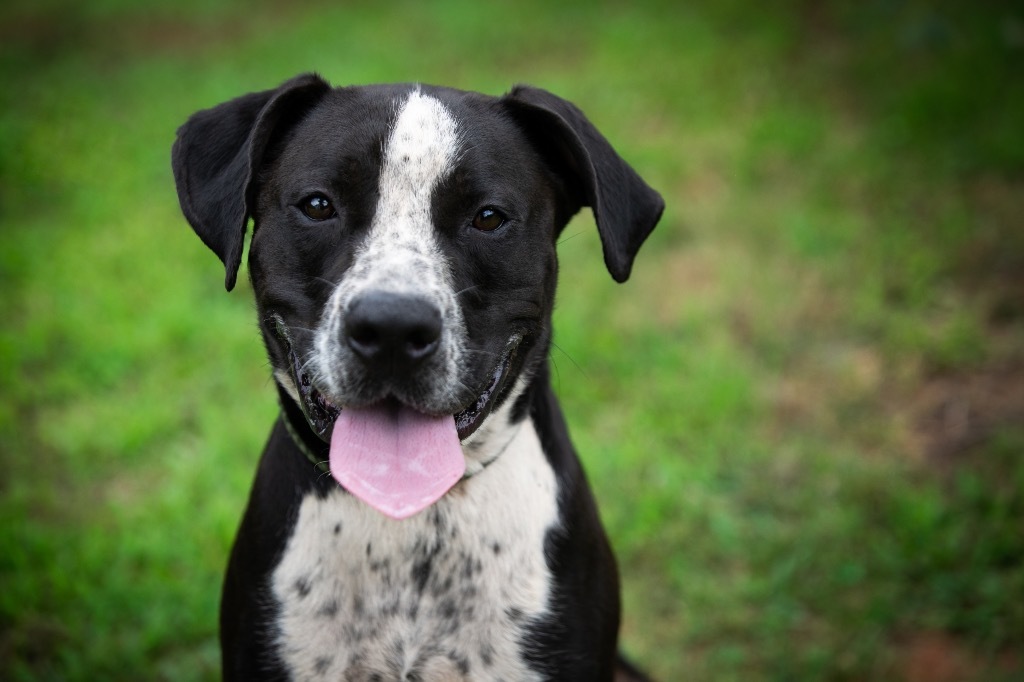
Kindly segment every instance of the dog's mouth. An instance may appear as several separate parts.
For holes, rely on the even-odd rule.
[[[289,349],[288,353],[293,376],[300,398],[300,406],[312,430],[325,442],[329,443],[334,424],[341,410],[319,392],[315,387],[309,374],[305,372],[296,354],[289,344]]]
[[[505,385],[509,370],[523,337],[518,333],[511,336],[499,358],[490,373],[490,382],[467,407],[453,415],[459,441],[463,442],[473,434],[492,410]],[[300,398],[300,404],[309,425],[316,435],[326,443],[330,443],[334,426],[342,410],[318,390],[286,337],[282,337],[287,344],[292,373]],[[403,406],[392,397],[382,402],[394,402],[399,407]]]
[[[278,331],[287,344],[292,373],[299,395],[299,403],[310,427],[320,439],[330,444],[329,464],[332,476],[347,490],[371,506],[393,518],[404,518],[419,512],[435,502],[463,477],[466,466],[461,444],[475,432],[491,412],[502,393],[523,336],[516,333],[508,340],[502,353],[490,372],[488,383],[470,404],[455,414],[433,415],[425,414],[391,397],[366,406],[340,408],[319,391],[299,360],[286,335]]]

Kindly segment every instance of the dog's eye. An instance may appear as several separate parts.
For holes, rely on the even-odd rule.
[[[490,208],[484,208],[477,213],[472,223],[474,228],[481,231],[492,231],[497,229],[503,225],[507,219],[505,215],[496,209]]]
[[[302,212],[310,219],[316,221],[323,221],[334,217],[336,213],[329,199],[321,194],[315,194],[304,199],[300,205]]]

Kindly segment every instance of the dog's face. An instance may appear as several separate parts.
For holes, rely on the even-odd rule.
[[[370,493],[367,501],[398,517],[423,507],[408,501],[410,493],[428,504],[461,477],[464,467],[479,468],[494,451],[487,446],[489,417],[524,393],[547,354],[556,275],[555,240],[569,218],[583,205],[594,206],[609,268],[619,281],[626,279],[636,251],[661,214],[661,200],[618,156],[575,107],[543,91],[520,88],[501,98],[425,86],[378,86],[331,89],[318,78],[305,75],[268,92],[253,94],[195,115],[179,132],[173,164],[183,210],[198,233],[225,261],[230,289],[238,266],[247,216],[254,219],[249,265],[262,330],[277,381],[306,418],[309,433],[331,443],[331,471],[348,489],[379,488],[368,469],[385,468],[389,480],[410,461],[409,450],[429,452],[427,482],[411,483],[409,471],[397,476],[405,481],[382,495],[400,498],[401,511]],[[366,449],[395,450],[387,456],[360,460]],[[523,418],[505,409],[503,420]]]
[[[524,134],[482,98],[392,88],[334,90],[281,140],[259,175],[249,266],[267,344],[280,380],[292,395],[302,394],[308,416],[319,404],[358,408],[391,398],[429,415],[456,415],[460,439],[469,438],[508,385],[494,385],[496,376],[518,376],[532,349],[545,345],[554,290],[556,213],[566,210],[553,189],[556,181]],[[322,437],[329,437],[333,418],[321,423],[314,415],[312,424]],[[311,385],[320,401],[298,390]],[[351,129],[338,121],[360,121]]]

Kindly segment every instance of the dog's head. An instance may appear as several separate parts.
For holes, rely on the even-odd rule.
[[[316,75],[303,75],[269,91],[250,94],[193,115],[179,131],[173,152],[173,168],[182,211],[199,236],[225,263],[227,289],[234,287],[249,217],[254,223],[248,263],[263,335],[296,437],[321,450],[330,442],[331,471],[346,488],[391,515],[405,516],[436,500],[468,470],[478,469],[499,450],[494,437],[522,415],[511,409],[547,356],[557,267],[555,245],[561,229],[582,206],[593,207],[609,272],[620,282],[628,278],[637,251],[660,217],[663,203],[574,105],[542,90],[519,86],[501,98],[429,86],[370,86],[333,89]]]

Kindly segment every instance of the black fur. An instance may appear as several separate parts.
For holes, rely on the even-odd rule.
[[[568,220],[584,205],[593,209],[602,241],[606,266],[617,282],[628,279],[636,253],[660,217],[664,204],[574,105],[543,90],[522,86],[499,98],[422,85],[423,92],[442,101],[459,121],[461,138],[470,148],[432,196],[433,226],[460,295],[476,388],[484,385],[511,332],[523,337],[509,362],[508,376],[491,407],[502,404],[518,376],[532,377],[512,416],[531,420],[557,479],[560,527],[545,539],[545,561],[554,578],[552,616],[530,625],[521,654],[551,680],[611,680],[616,667],[619,602],[617,570],[591,494],[548,381],[547,359],[557,267],[554,243]],[[330,87],[316,75],[302,75],[266,92],[250,94],[195,114],[180,128],[173,152],[173,169],[183,213],[198,235],[224,261],[227,290],[234,286],[249,217],[255,222],[248,264],[264,339],[273,368],[292,373],[295,357],[305,358],[312,352],[309,330],[316,329],[333,286],[347,271],[376,208],[383,149],[395,115],[394,103],[410,86]],[[282,415],[271,432],[230,559],[221,604],[221,640],[225,680],[288,679],[288,674],[274,650],[276,607],[266,588],[291,533],[300,503],[307,494],[326,496],[337,488],[335,481],[310,465],[302,449],[326,460],[327,445],[310,424],[308,407],[298,404],[281,388]],[[499,200],[514,207],[514,231],[483,236],[464,227],[480,205]],[[328,193],[338,216],[322,229],[309,229],[295,205],[312,190]],[[437,578],[428,552],[408,578],[423,590]],[[475,675],[467,658],[454,650],[449,656],[468,677]],[[479,563],[467,556],[461,574],[470,582]],[[367,571],[382,570],[365,547]],[[458,626],[458,603],[452,601],[451,626]],[[325,672],[333,661],[325,658],[315,666]],[[296,584],[296,599],[310,586]],[[500,553],[498,544],[479,550]]]

